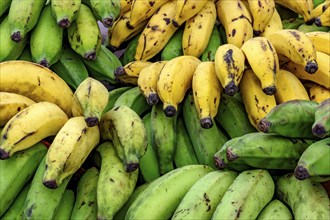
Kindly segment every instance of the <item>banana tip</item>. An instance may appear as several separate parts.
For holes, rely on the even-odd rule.
[[[322,25],[321,19],[318,17],[316,18],[315,18],[314,22],[316,26],[321,27]]]
[[[167,117],[171,117],[175,116],[176,112],[176,110],[174,106],[167,106],[164,110],[164,112]]]
[[[237,84],[236,86],[234,82],[230,82],[229,84],[225,86],[224,91],[224,93],[231,96],[235,95],[238,91],[238,89]]]
[[[17,43],[23,40],[23,38],[20,32],[21,31],[17,31],[15,32],[11,35],[11,39],[15,42],[17,42]]]
[[[261,119],[258,124],[258,129],[263,132],[266,133],[268,133],[269,129],[271,126],[271,122],[270,122],[265,119]]]
[[[150,94],[147,98],[147,103],[150,105],[154,105],[158,103],[159,101],[159,96],[155,93]]]
[[[309,174],[307,169],[306,168],[301,166],[297,166],[294,171],[294,176],[299,180],[304,180],[308,178],[309,178]]]
[[[304,68],[306,72],[310,74],[314,74],[318,69],[318,64],[314,61],[308,61]]]
[[[119,66],[114,70],[114,74],[116,77],[121,76],[125,74],[125,70],[124,70],[123,66]]]
[[[227,148],[226,155],[226,156],[229,162],[230,161],[233,161],[239,158],[238,157],[237,155],[233,153],[231,148]]]
[[[50,66],[49,62],[45,59],[43,59],[38,63],[41,65],[47,68],[51,67]]]
[[[317,137],[322,138],[326,135],[326,131],[324,127],[325,126],[319,125],[321,124],[317,124],[312,127],[312,131],[313,135]]]
[[[85,121],[88,127],[93,127],[98,125],[99,121],[100,120],[96,117],[88,117],[84,119],[86,120]]]
[[[55,180],[44,180],[43,183],[43,185],[47,187],[48,188],[52,189],[56,189],[58,186]]]
[[[104,27],[109,28],[111,28],[114,22],[114,21],[113,17],[109,16],[111,17],[104,18],[102,21],[102,25],[103,23]]]
[[[200,124],[202,128],[208,129],[212,127],[213,125],[212,119],[209,117],[207,118],[203,118],[200,120]]]
[[[131,164],[127,164],[126,167],[126,172],[132,172],[139,168],[139,163],[129,163]]]
[[[0,148],[0,160],[4,160],[9,158],[9,153],[3,149]]]
[[[57,25],[62,28],[68,28],[69,27],[71,23],[68,18],[64,18],[60,20],[57,22]]]
[[[268,86],[270,87],[266,87],[262,89],[265,94],[268,95],[274,95],[275,94],[277,90],[275,86]]]
[[[92,61],[96,59],[97,55],[96,57],[96,52],[95,51],[91,51],[86,53],[85,53],[83,57],[84,57],[84,59]]]
[[[216,156],[214,156],[214,160],[215,166],[219,169],[224,169],[227,165],[222,159]]]

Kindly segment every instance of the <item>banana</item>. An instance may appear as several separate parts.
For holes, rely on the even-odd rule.
[[[219,124],[226,132],[229,136],[231,138],[239,137],[248,133],[251,133],[256,131],[256,130],[251,124],[243,104],[233,97],[225,94],[222,94],[218,111],[215,117],[215,121],[219,123]]]
[[[99,171],[96,167],[91,167],[84,172],[80,178],[77,185],[76,197],[74,205],[71,214],[70,219],[74,220],[83,219],[96,219],[97,217],[97,187],[99,176]]]
[[[146,20],[152,16],[159,8],[167,2],[170,0],[160,0],[156,1],[146,0],[133,0],[132,3],[131,7],[131,11],[130,15],[129,24],[133,26],[137,24],[142,21]]]
[[[130,10],[131,8],[131,7],[133,0],[120,0],[120,13],[122,14]]]
[[[317,51],[325,53],[328,55],[330,55],[330,33],[328,32],[318,31],[315,31],[311,32],[305,33],[311,40],[314,46]]]
[[[89,76],[95,79],[102,81],[106,81],[110,83],[111,84],[117,84],[116,78],[114,74],[115,69],[118,67],[122,65],[118,57],[105,46],[101,44],[101,48],[95,60],[89,60],[83,59],[83,61],[89,73]]]
[[[217,2],[216,6],[217,8],[217,16],[220,22],[223,26],[225,30],[228,44],[233,44],[240,49],[244,42],[253,37],[252,17],[246,6],[242,2],[241,0],[222,0]]]
[[[112,140],[114,146],[120,159],[122,161],[126,171],[131,172],[135,170],[139,167],[139,162],[140,158],[144,155],[147,149],[147,133],[141,118],[135,111],[126,106],[119,106],[113,108],[102,116],[99,126],[101,134],[101,138],[104,140]]]
[[[208,166],[202,165],[189,165],[176,169],[163,175],[155,180],[149,184],[145,190],[135,199],[129,208],[125,217],[126,220],[131,219],[169,219],[175,211],[181,200],[196,181],[214,170]]]
[[[313,83],[313,85],[309,88],[309,92],[310,100],[319,103],[325,100],[330,98],[330,89],[327,89],[324,87],[315,83]]]
[[[142,31],[140,36],[138,42],[135,55],[135,60],[148,60],[153,57],[157,54],[162,50],[173,35],[178,30],[179,26],[172,25],[172,22],[175,16],[176,11],[177,7],[177,0],[170,0],[159,8],[150,18]]]
[[[314,0],[303,0],[295,1],[279,0],[275,0],[275,3],[280,5],[286,8],[291,10],[296,13],[302,16],[303,17],[305,22],[306,22],[310,21],[311,17],[311,11],[312,11],[314,6],[313,1]]]
[[[93,14],[91,9],[85,4],[81,4],[79,11],[78,11],[76,20],[67,28],[68,41],[72,49],[77,53],[84,59],[89,60],[95,60],[100,51],[101,47],[101,40],[102,42],[101,33],[97,21]]]
[[[263,32],[260,35],[260,36],[268,38],[268,36],[269,36],[275,32],[283,29],[283,26],[281,18],[279,13],[278,12],[276,8],[275,7],[273,14],[271,18],[265,27]]]
[[[323,26],[330,27],[330,7],[328,7],[322,14],[315,18],[315,19],[314,23],[318,26]]]
[[[19,42],[26,38],[28,33],[35,27],[39,18],[41,12],[46,0],[23,0],[25,1],[17,0],[12,0],[11,3],[8,14],[8,19],[10,30],[10,34],[12,41]]]
[[[197,66],[192,79],[192,88],[195,106],[197,111],[199,114],[199,118],[201,127],[207,129],[213,126],[214,117],[217,114],[221,96],[223,89],[219,80],[216,74],[215,66],[214,62],[208,61],[206,62],[202,62]]]
[[[150,112],[151,108],[151,105],[148,104],[145,98],[141,92],[138,86],[136,86],[126,91],[118,97],[118,98],[115,102],[113,107],[124,106],[126,106],[130,108],[134,111],[140,116],[144,115],[146,112]]]
[[[1,21],[0,26],[0,45],[1,43],[0,52],[0,62],[6,61],[9,60],[15,60],[19,58],[19,57],[22,53],[24,49],[27,45],[27,38],[25,38],[21,41],[19,42],[15,42],[11,40],[10,35],[10,29],[8,16],[5,16],[3,20]]]
[[[248,0],[249,9],[253,20],[252,26],[253,24],[253,31],[254,35],[258,36],[259,35],[263,32],[265,28],[271,19],[275,10],[275,1],[273,0],[261,0],[263,1]]]
[[[27,107],[35,103],[34,101],[30,99],[25,96],[14,93],[4,92],[0,92],[0,126],[2,127],[16,114]]]
[[[180,26],[185,22],[194,16],[199,12],[200,12],[207,2],[210,2],[207,0],[202,0],[198,1],[190,0],[177,0],[176,3],[176,7],[175,16],[172,22],[174,26]]]
[[[154,143],[155,150],[158,158],[159,170],[160,174],[162,175],[171,171],[174,169],[173,161],[177,145],[177,114],[172,117],[167,117],[164,112],[162,106],[162,102],[152,106],[151,113],[151,125],[152,139]]]
[[[148,61],[136,60],[129,63],[124,66],[120,66],[118,67],[114,70],[114,74],[116,78],[117,81],[124,83],[132,84],[133,85],[137,85],[138,77],[141,70],[145,67],[149,66],[152,63]]]
[[[272,178],[267,170],[259,169],[254,169],[241,172],[235,179],[223,196],[214,213],[213,214],[211,219],[254,219],[258,216],[261,211],[271,200],[274,194],[275,188],[274,182]]]
[[[83,81],[81,83],[77,88],[74,93],[73,97],[72,108],[71,106],[73,116],[84,116],[86,123],[88,127],[92,127],[98,125],[99,122],[109,99],[109,94],[107,89],[102,83],[97,80],[93,79],[92,77],[88,77]]]
[[[220,33],[217,26],[215,24],[214,26],[211,35],[206,48],[202,54],[199,59],[202,61],[210,61],[214,62],[215,60],[216,52],[219,46],[220,46],[223,44],[222,40],[220,36]]]
[[[16,197],[23,188],[29,181],[33,176],[42,158],[46,155],[47,149],[45,145],[39,142],[30,148],[15,154],[10,158],[6,160],[0,160],[1,173],[0,180],[1,185],[0,190],[1,199],[0,204],[0,216],[2,216],[14,201]]]
[[[157,85],[157,92],[160,99],[163,103],[163,109],[167,117],[173,117],[177,112],[178,104],[182,102],[187,90],[192,87],[192,80],[194,72],[198,65],[201,61],[197,58],[193,56],[182,55],[178,57],[174,58],[167,62],[160,73]]]
[[[111,28],[115,20],[119,17],[121,8],[120,7],[120,0],[101,0],[103,1],[97,0],[88,0],[91,8],[92,8],[94,15],[97,20],[101,21],[105,28]]]
[[[322,185],[309,179],[304,180],[300,180],[296,179],[292,173],[287,174],[282,176],[277,180],[276,187],[276,197],[287,205],[292,211],[294,219],[327,219],[329,215],[330,209],[329,199],[327,193]],[[307,194],[309,199],[305,199]]]
[[[51,102],[57,104],[69,117],[71,114],[71,109],[72,99],[73,93],[68,85],[58,76],[54,72],[49,69],[37,64],[32,63],[27,61],[8,61],[0,63],[0,76],[1,86],[0,91],[7,92],[11,92],[23,95],[31,99],[36,102],[43,101]]]
[[[161,60],[163,61],[167,61],[172,59],[178,56],[182,56],[183,55],[182,42],[183,32],[183,28],[179,28],[173,35],[166,44],[160,53],[161,53]]]
[[[73,90],[73,91],[77,89],[81,82],[85,80],[88,76],[89,74],[87,68],[78,54],[72,50],[70,46],[64,45],[64,47],[63,47],[58,61],[51,66],[50,69],[63,79]]]
[[[22,52],[18,58],[16,59],[18,60],[22,60],[26,61],[33,62],[31,53],[30,48],[31,47],[27,44],[24,48]]]
[[[250,69],[246,69],[243,74],[243,77],[241,81],[239,86],[242,97],[244,104],[250,123],[258,130],[258,124],[261,119],[266,116],[268,112],[276,106],[276,101],[274,95],[268,95],[264,93],[262,89],[261,84],[255,73]]]
[[[215,58],[215,62],[214,60],[215,66],[216,74],[223,88],[223,93],[231,96],[237,93],[239,89],[238,87],[242,77],[245,67],[245,56],[242,50],[233,44],[223,44],[218,47],[216,51]]]
[[[77,15],[80,9],[81,4],[81,0],[51,0],[51,5],[52,13],[55,19],[58,26],[62,28],[67,28],[77,19]]]
[[[54,219],[69,219],[71,215],[72,210],[74,205],[75,200],[75,196],[74,191],[70,189],[66,189],[63,194],[62,198],[54,216]]]
[[[115,214],[125,203],[129,198],[133,191],[136,185],[139,171],[139,168],[132,172],[127,172],[123,165],[121,160],[118,156],[116,152],[115,148],[111,141],[104,142],[96,148],[96,153],[100,154],[101,160],[101,167],[98,180],[97,187],[97,219],[103,220],[104,219],[112,219]]]
[[[321,102],[320,102],[316,108],[314,120],[314,122],[312,126],[312,133],[317,137],[321,138],[325,138],[326,136],[330,136],[330,117],[329,112],[330,102],[330,98],[329,98],[325,100]]]
[[[61,54],[63,38],[63,29],[56,24],[55,19],[52,14],[51,7],[50,5],[46,5],[42,10],[37,23],[31,32],[30,41],[30,48],[32,57],[34,62],[38,63],[41,65],[49,68],[51,66],[59,60]]]
[[[119,87],[114,89],[109,92],[109,98],[108,103],[104,110],[102,114],[103,114],[107,112],[111,109],[113,108],[114,104],[116,101],[123,93],[132,88],[133,87]]]
[[[2,17],[7,11],[8,13],[9,7],[10,9],[11,1],[13,0],[3,0],[2,2],[1,0],[0,7],[0,17]]]
[[[289,220],[293,220],[293,216],[289,208],[279,200],[278,199],[274,199],[268,203],[264,208],[259,215],[258,214],[257,220],[279,220],[284,219]]]
[[[300,17],[296,17],[298,18],[290,18],[282,20],[282,23],[283,29],[297,29],[303,24],[305,24],[304,19]]]
[[[140,34],[138,34],[129,40],[129,41],[126,47],[124,52],[123,53],[120,57],[120,62],[121,60],[122,65],[125,65],[135,60],[134,59],[136,49],[138,42],[138,41]]]
[[[321,15],[330,5],[330,1],[326,0],[327,1],[324,1],[315,7],[315,3],[314,6],[314,7],[312,11],[311,12],[311,20],[312,20]]]
[[[91,151],[99,144],[100,138],[99,128],[96,126],[92,127],[88,127],[83,117],[76,116],[78,117],[71,117],[63,126],[56,135],[48,150],[45,163],[46,165],[46,169],[43,176],[42,181],[45,186],[52,189],[57,188],[61,185],[66,178],[74,174],[82,165],[87,158]]]
[[[263,132],[268,133],[275,133],[286,137],[297,138],[315,138],[312,132],[312,126],[314,122],[314,117],[318,104],[312,101],[308,100],[292,100],[279,104],[268,112],[258,123],[258,129]],[[288,114],[291,117],[287,117]]]
[[[225,193],[238,175],[235,171],[213,171],[198,179],[192,186],[188,191],[180,202],[173,215],[171,219],[210,219],[220,201]]]
[[[0,148],[0,159],[7,159],[13,155],[16,152],[29,148],[46,137],[53,136],[57,134],[57,133],[66,122],[68,119],[67,115],[56,105],[52,103],[48,102],[38,102],[27,107],[19,112],[8,121],[4,127],[1,133]],[[43,115],[42,121],[40,115]]]
[[[145,97],[146,101],[149,105],[153,105],[158,103],[159,101],[159,97],[157,93],[157,84],[160,73],[167,61],[156,61],[158,62],[154,62],[147,66],[142,69],[141,70],[138,76],[137,84],[143,96]]]
[[[290,100],[310,100],[308,93],[301,81],[292,73],[288,71],[283,69],[279,69],[276,75],[276,85],[277,90],[275,94],[275,98],[277,103],[278,104],[286,102]]]
[[[207,165],[211,167],[215,167],[213,159],[214,155],[223,144],[225,144],[228,138],[219,128],[215,123],[210,129],[205,129],[200,126],[200,120],[199,122],[198,112],[195,107],[192,91],[189,91],[187,94],[183,103],[183,109],[182,107],[184,123],[187,129],[188,135],[192,143],[194,151],[199,162],[199,164]]]
[[[304,70],[308,73],[313,74],[318,70],[318,66],[316,50],[311,40],[302,32],[298,30],[290,29],[284,29],[286,30],[281,30],[274,33],[268,37],[268,39],[276,50],[277,54],[283,55],[291,60],[296,63],[304,66]]]
[[[324,53],[317,51],[316,50],[316,54],[317,56],[316,61],[318,64],[318,69],[314,74],[310,74],[306,72],[304,66],[302,65],[297,64],[291,61],[283,65],[282,68],[287,70],[293,73],[300,79],[314,82],[328,89],[330,89],[330,56]]]
[[[65,179],[59,187],[55,189],[51,189],[47,187],[43,184],[42,179],[44,173],[46,169],[46,155],[40,163],[32,180],[29,192],[28,192],[25,203],[23,209],[23,219],[53,219],[58,208],[67,186],[71,178],[71,176]]]
[[[195,15],[189,19],[185,22],[185,26],[183,32],[182,42],[183,54],[198,57],[196,58],[200,57],[205,50],[207,46],[213,30],[216,20],[217,16],[215,3],[212,1],[207,1],[201,10]],[[190,1],[185,1],[188,2]]]

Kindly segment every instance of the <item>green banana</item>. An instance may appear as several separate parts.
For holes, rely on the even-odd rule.
[[[310,145],[302,154],[294,170],[294,174],[297,179],[302,180],[312,177],[330,177],[330,137],[320,140]]]
[[[185,126],[182,115],[179,115],[177,121],[177,137],[176,144],[177,146],[174,155],[174,162],[176,167],[182,167],[186,165],[198,164],[199,163],[197,159],[196,155],[194,151],[193,146],[188,134],[187,129]]]
[[[325,0],[313,0],[313,2],[314,8],[323,3]]]
[[[159,177],[160,177],[158,161],[157,154],[155,149],[151,125],[151,112],[148,112],[142,119],[143,122],[147,133],[147,138],[148,144],[146,152],[141,158],[140,161],[140,172],[145,182],[150,182]]]
[[[140,38],[140,34],[139,34],[135,36],[134,36],[128,43],[125,50],[120,58],[120,60],[123,66],[124,66],[129,63],[135,60],[134,55],[135,57],[135,52],[137,47],[139,36]]]
[[[101,48],[96,59],[92,61],[90,60],[82,59],[85,64],[89,72],[90,76],[96,79],[100,80],[104,80],[112,84],[117,84],[114,73],[114,71],[117,67],[122,65],[120,61],[115,54],[110,51],[106,46],[102,45],[101,44]]]
[[[276,133],[283,136],[295,138],[315,138],[312,132],[312,126],[314,122],[314,117],[316,109],[318,105],[317,103],[312,101],[306,100],[291,100],[286,102],[279,104],[269,111],[267,115],[259,121],[258,127],[260,131],[267,133]]]
[[[67,177],[58,188],[54,189],[50,189],[44,185],[42,180],[46,167],[45,156],[40,163],[34,176],[31,183],[31,186],[26,198],[26,201],[23,208],[23,219],[52,219],[55,215],[56,211],[60,205],[62,197],[67,186],[72,176]]]
[[[282,22],[283,29],[298,29],[300,25],[304,24],[305,23],[304,19],[299,17],[300,18],[293,18],[283,19]]]
[[[330,108],[330,98],[319,103],[316,109],[314,120],[314,122],[312,126],[312,132],[316,137],[323,138],[330,135],[330,116],[329,112]]]
[[[112,27],[115,20],[119,17],[120,13],[120,0],[101,0],[103,1],[97,0],[88,0],[89,4],[93,11],[94,15],[96,19],[101,21],[105,28],[110,28]]]
[[[0,17],[4,15],[9,10],[11,3],[12,0],[2,0],[0,3]]]
[[[164,112],[162,103],[158,103],[152,106],[151,113],[151,128],[152,136],[154,143],[156,153],[158,158],[159,170],[160,174],[162,175],[174,169],[174,163],[173,165],[174,156],[177,145],[177,114],[172,117],[167,117]]]
[[[80,178],[78,182],[76,194],[76,199],[72,210],[70,219],[74,220],[85,219],[97,219],[97,187],[99,175],[99,171],[96,167],[91,167],[84,172]]]
[[[132,88],[132,87],[127,86],[125,87],[119,87],[112,89],[109,93],[109,98],[108,103],[104,110],[103,114],[107,112],[114,107],[114,104],[119,97],[125,92]]]
[[[278,199],[274,199],[266,205],[259,215],[258,214],[257,220],[293,220],[293,216],[289,208],[279,200]]]
[[[90,60],[95,60],[100,52],[102,39],[100,29],[98,25],[97,21],[93,14],[91,9],[85,4],[81,4],[79,11],[78,11],[76,20],[67,28],[68,40],[71,47],[74,51],[80,55],[83,59]]]
[[[70,46],[66,45],[64,45],[60,55],[59,60],[50,67],[51,71],[52,70],[58,75],[75,91],[82,81],[83,81],[88,78],[88,71],[85,65],[82,61],[79,55],[72,50]]]
[[[9,10],[8,15],[9,24],[10,28],[10,35],[12,40],[16,42],[20,42],[27,37],[27,33],[31,31],[36,25],[43,7],[47,0],[12,0]]]
[[[211,167],[203,165],[188,165],[183,167],[175,169],[163,175],[150,183],[150,184],[133,202],[129,208],[125,217],[126,220],[135,219],[169,219],[175,211],[181,200],[187,192],[192,186],[195,182],[213,170]]]
[[[161,52],[161,60],[170,60],[176,57],[183,55],[182,42],[183,32],[183,28],[179,28],[173,35],[166,44]]]
[[[115,102],[114,105],[114,107],[121,106],[126,106],[132,109],[133,110],[140,116],[147,112],[150,112],[151,108],[151,105],[148,104],[145,98],[141,92],[138,86],[135,86],[133,87],[122,94],[121,94]]]
[[[28,43],[24,48],[22,52],[18,58],[16,59],[18,60],[22,60],[26,61],[33,62],[31,53],[30,49],[30,45]]]
[[[214,119],[225,130],[228,135],[232,138],[238,137],[246,134],[249,133],[255,132],[256,130],[251,124],[249,120],[243,103],[239,102],[236,98],[229,95],[223,94],[222,95],[220,101],[220,106],[219,104],[218,112]]]
[[[81,0],[51,0],[51,5],[52,13],[55,19],[58,26],[62,28],[67,28],[76,20],[81,4]]]
[[[304,23],[300,25],[297,29],[300,31],[305,33],[310,32],[318,31],[327,32],[330,30],[330,28],[325,26],[320,26],[320,27],[318,26],[314,23],[309,25],[305,23]]]
[[[266,205],[270,202],[273,197],[275,189],[275,185],[272,178],[267,170],[259,169],[250,170],[244,171],[239,174],[225,193],[212,216],[211,220],[212,219],[216,220],[217,219],[255,219]]]
[[[235,171],[213,171],[200,178],[188,191],[183,198],[177,208],[172,217],[172,220],[177,219],[210,219],[215,210],[217,206],[220,202],[225,193],[238,175]]]
[[[276,183],[276,197],[290,207],[293,213],[294,219],[307,219],[311,220],[328,219],[330,211],[330,202],[327,193],[322,185],[309,179],[303,180],[297,180],[291,172],[280,177]]]
[[[223,44],[222,40],[220,36],[219,30],[218,30],[217,26],[214,26],[209,40],[208,44],[206,48],[202,54],[200,58],[201,61],[214,61],[215,59],[215,54],[219,46]]]
[[[225,44],[229,43],[227,41],[227,37],[225,29],[223,25],[220,25],[219,30],[220,35],[222,43]]]
[[[112,219],[116,212],[118,212],[120,208],[122,208],[133,192],[136,185],[139,171],[138,168],[134,171],[128,173],[120,160],[112,143],[108,141],[104,142],[96,148],[96,153],[100,154],[101,158],[101,167],[98,180],[97,187],[97,206],[98,208],[97,219],[101,220],[106,219]]]
[[[54,216],[54,219],[62,220],[66,219],[70,219],[71,213],[74,205],[75,199],[75,195],[73,190],[67,189],[64,192],[59,205]]]
[[[0,160],[0,171],[1,169],[0,178],[0,198],[1,196],[0,205],[0,215],[1,217],[13,202],[18,194],[22,189],[27,182],[32,178],[42,158],[46,155],[47,149],[43,144],[39,142],[30,148],[16,153],[8,159],[4,160]]]
[[[0,24],[0,62],[6,61],[9,60],[16,60],[20,56],[27,44],[27,38],[25,38],[21,41],[17,43],[17,42],[12,41],[10,37],[10,29],[8,16],[5,16],[5,17]]]
[[[218,150],[229,138],[220,130],[218,126],[213,126],[209,129],[205,129],[200,126],[200,122],[199,120],[198,113],[195,107],[192,91],[190,89],[187,94],[183,102],[183,117],[188,133],[189,137],[191,141],[197,158],[200,164],[208,165],[215,168],[213,160],[213,156]]]

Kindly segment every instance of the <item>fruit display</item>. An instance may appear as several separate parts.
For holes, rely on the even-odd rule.
[[[143,0],[2,0],[0,7],[0,219],[50,219],[132,220],[139,219],[239,219],[318,220],[330,218],[330,0],[159,0],[155,1]]]

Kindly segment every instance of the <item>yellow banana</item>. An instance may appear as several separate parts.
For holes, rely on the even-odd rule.
[[[316,32],[309,32],[305,33],[311,40],[316,50],[328,54],[326,55],[330,55],[330,32],[314,31]]]
[[[8,92],[0,92],[0,127],[2,127],[15,115],[22,110],[31,105],[35,103],[34,101],[25,96],[14,93]]]
[[[226,34],[228,44],[233,44],[240,48],[244,42],[253,37],[252,17],[247,7],[239,0],[222,0],[217,2],[216,7],[217,5],[217,15],[220,22],[224,27]]]
[[[330,7],[328,7],[323,13],[316,18],[315,19],[315,24],[318,26],[325,26],[330,27]]]
[[[120,66],[116,68],[114,72],[116,79],[117,80],[121,82],[130,84],[137,85],[138,77],[141,70],[145,67],[149,66],[152,62],[140,60],[135,60],[137,61],[132,61],[124,66]]]
[[[263,32],[265,28],[271,19],[273,15],[275,8],[275,4],[274,0],[261,0],[255,1],[257,0],[248,0],[249,7],[251,15],[253,19],[253,28],[254,34],[258,36],[259,35]]]
[[[216,74],[221,84],[224,89],[224,93],[231,96],[237,93],[239,89],[238,88],[240,82],[245,68],[245,58],[244,54],[241,49],[233,44],[224,44],[219,46],[216,52],[215,57],[215,66]]]
[[[178,104],[181,103],[188,89],[191,88],[193,75],[196,68],[201,61],[197,58],[192,56],[183,55],[172,59],[167,62],[160,73],[157,85],[157,92],[161,101],[163,102],[163,106],[164,112],[167,117],[173,117],[177,112],[178,108]]]
[[[264,32],[261,33],[260,36],[264,37],[268,38],[267,37],[275,32],[283,29],[282,21],[280,15],[276,9],[277,8],[275,8],[272,16],[270,20],[267,24],[264,29]]]
[[[208,1],[209,0],[201,0],[197,1],[193,0],[175,0],[176,4],[176,8],[175,17],[173,23],[173,25],[177,26],[181,26],[184,22],[196,15],[204,6]]]
[[[216,74],[214,62],[209,61],[207,62],[200,62],[197,67],[193,75],[192,82],[192,88],[195,106],[197,111],[199,114],[200,123],[201,127],[206,128],[211,128],[213,125],[213,120],[218,111],[219,103],[220,105],[220,100],[223,89],[218,78]]]
[[[318,64],[316,61],[316,50],[311,40],[307,36],[307,35],[300,31],[295,29],[286,29],[275,32],[267,38],[272,44],[276,50],[277,54],[282,55],[286,57],[296,63],[304,66],[306,72],[311,74],[316,72],[318,68]]]
[[[320,4],[311,11],[311,16],[312,20],[316,18],[322,14],[330,5],[330,1],[329,0],[325,0],[324,2]]]
[[[314,0],[275,0],[275,3],[280,5],[291,10],[295,12],[303,17],[305,22],[310,21],[311,17],[311,11],[312,11],[314,6],[313,1]]]
[[[264,93],[268,95],[274,95],[276,92],[276,75],[279,69],[279,60],[277,54],[273,45],[269,42],[267,38],[263,37],[255,37],[250,39],[243,44],[241,48],[251,68],[261,82],[261,86]]]
[[[203,8],[195,15],[186,21],[183,33],[182,41],[183,55],[189,55],[197,57],[197,58],[201,56],[207,46],[213,30],[216,20],[217,16],[215,4],[211,1],[207,1]]]
[[[140,72],[138,76],[138,79],[137,84],[141,92],[146,99],[146,100],[149,105],[153,105],[158,103],[159,101],[159,97],[157,91],[157,84],[160,73],[167,61],[159,61],[151,64],[143,68]]]
[[[316,83],[314,83],[310,86],[309,91],[309,96],[311,101],[316,101],[314,102],[320,103],[325,100],[330,98],[330,89],[328,89]]]
[[[121,11],[120,9],[120,14],[123,14],[132,9],[131,8],[131,7],[133,0],[120,0],[120,5]]]
[[[245,108],[249,119],[251,124],[258,130],[258,124],[261,119],[266,116],[268,112],[276,106],[276,101],[274,95],[267,95],[263,92],[260,81],[252,69],[246,69],[243,74],[243,77],[240,84],[240,90]]]

